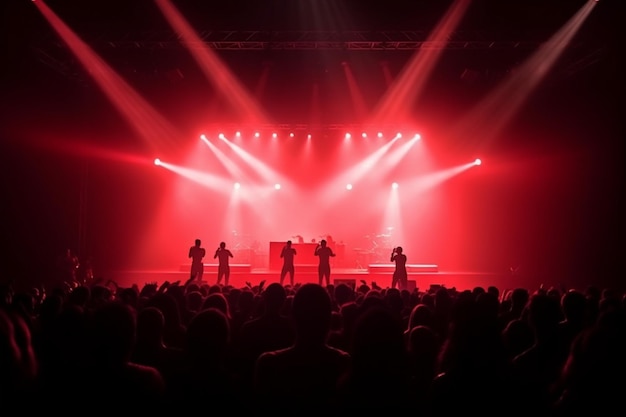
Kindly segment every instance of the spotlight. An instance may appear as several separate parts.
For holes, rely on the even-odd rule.
[[[277,190],[281,189],[281,185],[277,183],[277,184],[274,185],[274,188]]]
[[[395,189],[397,189],[399,185],[398,184],[397,182],[393,182],[392,184],[392,188]]]
[[[159,158],[155,158],[154,160],[154,164],[157,166],[160,166],[161,164],[161,162]]]
[[[474,164],[478,166],[479,165],[483,164],[482,163],[481,159],[476,159],[474,162]]]
[[[347,190],[352,190],[353,187],[352,184],[347,184],[346,187]]]
[[[277,138],[277,133],[273,133],[272,136],[272,138]]]
[[[367,138],[367,133],[364,132],[361,134],[362,138]]]
[[[260,137],[260,133],[259,132],[255,132],[254,136],[255,138],[259,138]]]
[[[200,137],[201,140],[205,140],[206,142],[207,138],[205,134],[201,134]]]
[[[234,183],[234,189],[240,189],[241,186],[239,182],[235,182],[237,183]]]
[[[351,134],[350,133],[346,133],[345,135],[345,139],[349,139],[351,138]]]
[[[378,138],[382,138],[383,137],[383,133],[382,132],[378,132],[377,136]]]
[[[421,135],[417,133],[414,135],[414,139],[416,140],[420,140],[421,139]]]
[[[292,139],[295,135],[293,132],[289,134],[289,135]]]
[[[225,139],[225,135],[223,133],[219,133],[218,137],[223,140]]]
[[[241,132],[239,131],[238,130],[235,134],[236,137],[241,137]]]
[[[312,137],[311,133],[310,135],[309,133],[307,136],[307,140],[308,138],[310,140]]]

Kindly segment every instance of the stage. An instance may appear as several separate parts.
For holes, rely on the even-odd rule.
[[[501,290],[512,289],[518,286],[525,286],[522,279],[508,273],[499,273],[475,271],[441,271],[436,264],[411,264],[407,266],[409,289],[426,290],[432,286],[443,286],[447,288],[455,287],[459,290],[471,289],[478,286],[486,287],[492,285],[497,287]],[[189,279],[190,265],[185,264],[173,268],[154,270],[119,270],[106,273],[107,277],[118,283],[121,287],[126,287],[136,284],[141,288],[146,282],[155,282],[159,285],[166,281],[172,282],[179,281],[183,283]],[[364,268],[342,268],[336,267],[331,270],[331,283],[336,284],[341,282],[359,286],[364,280],[369,286],[373,282],[383,288],[390,286],[394,268],[394,264],[371,264]],[[230,264],[231,271],[229,284],[238,287],[245,287],[247,282],[256,285],[263,281],[267,284],[280,281],[280,270],[265,268],[252,268],[250,264]],[[295,283],[318,283],[317,264],[295,265]],[[202,282],[214,285],[217,281],[217,264],[206,264]],[[288,274],[284,283],[289,284]]]

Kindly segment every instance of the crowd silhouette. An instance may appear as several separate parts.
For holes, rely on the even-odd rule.
[[[99,277],[88,283],[77,283],[51,289],[18,290],[9,283],[1,286],[0,327],[0,402],[4,409],[24,413],[57,409],[72,414],[94,411],[173,412],[200,410],[264,415],[353,415],[375,411],[389,413],[406,412],[416,416],[452,415],[457,413],[487,415],[542,415],[559,417],[579,413],[597,414],[620,409],[626,386],[626,299],[622,293],[600,288],[571,289],[519,288],[502,293],[497,287],[462,289],[439,287],[423,291],[380,287],[363,283],[355,288],[343,284],[322,286],[314,283],[290,285],[260,283],[239,288],[226,285],[209,285],[197,281],[153,283],[125,288]]]

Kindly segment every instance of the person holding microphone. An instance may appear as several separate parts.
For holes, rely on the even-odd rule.
[[[214,255],[214,259],[218,258],[219,262],[218,267],[218,272],[217,285],[220,285],[223,277],[224,279],[224,285],[227,286],[229,285],[229,278],[230,274],[229,259],[233,257],[232,252],[226,248],[226,242],[221,242]]]
[[[406,289],[408,284],[408,276],[406,266],[407,256],[403,252],[403,248],[399,246],[394,248],[390,257],[390,261],[395,263],[395,270],[393,274],[391,288],[397,288],[401,290]]]
[[[330,257],[334,257],[336,256],[332,249],[327,246],[327,240],[322,239],[319,244],[315,247],[314,255],[319,257],[318,274],[319,280],[319,284],[321,287],[325,278],[327,287],[330,283],[330,274],[331,270],[330,261]]]

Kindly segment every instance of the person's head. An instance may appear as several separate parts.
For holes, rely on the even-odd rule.
[[[320,244],[323,248],[324,247],[327,245],[327,241],[324,239],[323,238],[320,242]]]
[[[196,239],[195,241],[195,245],[199,247],[201,245],[201,241],[200,239]]]
[[[115,301],[102,303],[93,313],[91,319],[91,325],[93,332],[93,351],[101,364],[120,366],[129,360],[136,340],[136,329],[137,323],[136,310],[130,306],[121,302]]]
[[[355,300],[355,293],[353,289],[348,285],[344,283],[339,283],[334,289],[334,298],[339,308],[344,304]]]
[[[400,246],[399,245],[396,249],[396,253],[401,254],[403,253],[403,248]]]
[[[278,283],[272,283],[262,293],[265,311],[271,313],[279,313],[283,307],[287,296],[284,287]]]
[[[230,307],[227,299],[225,295],[221,293],[213,293],[206,297],[204,300],[202,308],[204,310],[211,308],[214,308],[219,310],[223,313],[230,319]]]
[[[328,333],[330,329],[330,325],[332,309],[330,296],[325,288],[316,284],[308,283],[301,286],[294,295],[292,305],[292,313],[300,340],[306,343],[314,343],[325,342]]]
[[[226,247],[226,243],[225,242],[221,242],[220,245],[219,245],[221,249],[224,249]]]
[[[216,308],[209,308],[199,313],[192,318],[187,329],[186,338],[186,350],[190,358],[196,365],[203,364],[220,363],[223,359],[230,341],[231,331],[228,317],[220,310]]]
[[[286,243],[286,244],[289,248],[292,244],[292,241],[290,240],[289,239]]]

